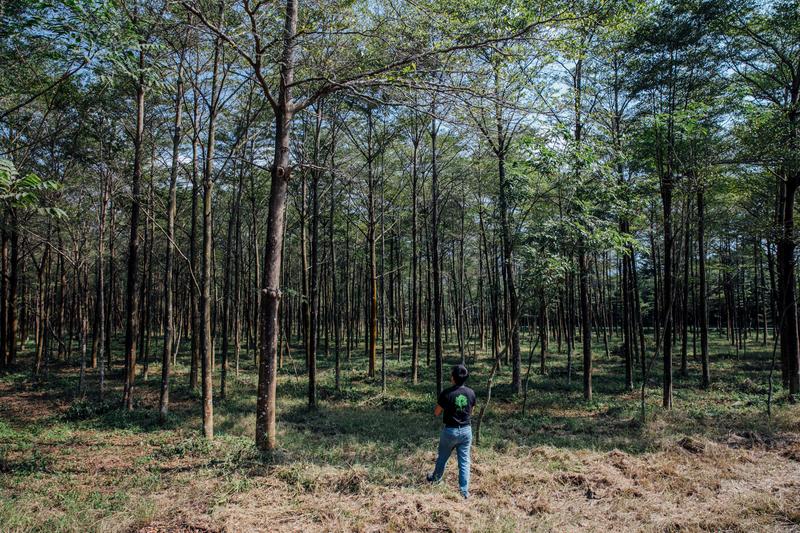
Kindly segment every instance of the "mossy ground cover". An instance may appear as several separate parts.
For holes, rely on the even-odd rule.
[[[549,354],[547,375],[530,374],[527,412],[522,415],[522,397],[511,395],[509,368],[502,367],[483,426],[481,446],[474,448],[472,498],[464,503],[457,495],[454,463],[449,466],[444,484],[431,486],[422,481],[433,464],[439,421],[433,418],[433,366],[427,367],[423,350],[419,385],[408,384],[408,347],[387,356],[388,389],[382,394],[379,379],[368,378],[362,349],[343,362],[341,391],[334,388],[331,356],[320,353],[319,409],[306,409],[306,382],[299,350],[283,366],[279,388],[279,449],[265,456],[253,448],[256,379],[251,357],[243,356],[238,377],[231,371],[227,399],[215,398],[215,440],[200,438],[199,395],[187,387],[188,367],[176,367],[170,419],[163,426],[157,422],[158,379],[138,380],[136,409],[132,412],[118,410],[120,367],[109,371],[109,389],[103,401],[96,395],[96,370],[87,371],[87,394],[78,396],[78,374],[72,365],[53,362],[46,377],[33,378],[25,355],[14,370],[0,378],[0,531],[400,531],[731,530],[797,530],[800,526],[800,408],[787,402],[776,370],[772,418],[765,414],[773,345],[753,344],[737,352],[715,333],[712,337],[712,388],[699,389],[699,364],[691,358],[687,377],[676,372],[674,409],[668,413],[660,408],[660,370],[656,365],[647,391],[647,420],[641,421],[639,390],[624,391],[622,359],[596,351],[593,402],[583,401],[579,360],[568,383],[565,354]],[[492,362],[486,353],[468,358],[480,403]],[[458,361],[456,347],[448,345],[447,364]],[[160,376],[158,365],[150,364],[150,376]]]

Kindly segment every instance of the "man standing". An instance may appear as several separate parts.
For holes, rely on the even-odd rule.
[[[469,491],[470,465],[471,464],[470,451],[472,439],[471,420],[471,414],[476,402],[476,396],[472,389],[464,385],[469,375],[467,368],[461,364],[452,367],[451,378],[452,386],[442,391],[438,398],[434,413],[437,417],[444,413],[443,421],[445,426],[442,430],[438,448],[438,455],[433,473],[427,476],[427,482],[437,482],[441,480],[447,462],[453,450],[456,448],[459,471],[459,488],[463,497],[468,499]]]

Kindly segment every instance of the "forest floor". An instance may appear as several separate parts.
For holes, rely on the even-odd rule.
[[[297,350],[280,374],[277,452],[260,456],[253,446],[256,377],[251,361],[243,362],[238,378],[231,375],[227,399],[215,399],[216,438],[210,442],[200,437],[199,396],[187,388],[187,368],[179,365],[174,380],[172,414],[165,427],[156,423],[160,366],[151,364],[149,380],[138,379],[136,411],[118,411],[120,368],[113,368],[107,400],[101,403],[93,393],[76,399],[78,373],[71,367],[52,365],[46,380],[31,378],[29,360],[22,356],[17,370],[0,377],[0,531],[126,531],[130,532],[367,531],[800,531],[800,406],[787,404],[778,373],[772,417],[767,418],[766,405],[772,345],[738,353],[713,334],[712,388],[703,392],[698,386],[699,364],[690,360],[689,377],[676,376],[674,410],[667,412],[660,408],[659,368],[648,391],[647,423],[640,422],[639,390],[624,393],[622,359],[596,353],[593,403],[582,400],[580,365],[568,385],[565,356],[552,356],[548,375],[531,374],[527,413],[522,415],[521,398],[512,396],[507,385],[496,386],[484,423],[481,445],[473,449],[472,497],[466,501],[459,498],[453,457],[442,485],[427,485],[423,479],[433,464],[440,421],[433,418],[433,367],[426,367],[423,350],[419,386],[407,385],[407,346],[401,364],[389,356],[387,394],[380,394],[380,382],[367,379],[363,355],[344,365],[342,391],[335,392],[329,358],[320,356],[319,408],[311,413],[305,408],[306,382]],[[484,399],[490,360],[484,355],[472,367],[471,384]],[[96,390],[97,371],[88,371],[88,390]],[[497,382],[507,383],[511,372],[503,368]],[[452,346],[446,363],[457,360]]]

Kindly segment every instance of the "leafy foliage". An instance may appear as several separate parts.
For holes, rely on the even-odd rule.
[[[38,213],[56,218],[65,217],[66,213],[58,207],[44,207],[40,205],[45,193],[49,191],[55,191],[60,188],[59,184],[53,181],[43,180],[35,174],[30,173],[21,177],[12,161],[0,157],[0,201],[8,208],[26,210],[32,210]]]

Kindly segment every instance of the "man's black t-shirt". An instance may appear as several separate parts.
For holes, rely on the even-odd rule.
[[[476,397],[474,391],[470,388],[463,385],[460,386],[456,385],[442,391],[438,398],[438,405],[443,408],[443,422],[448,427],[462,427],[470,425],[470,419],[473,408],[476,402]]]

